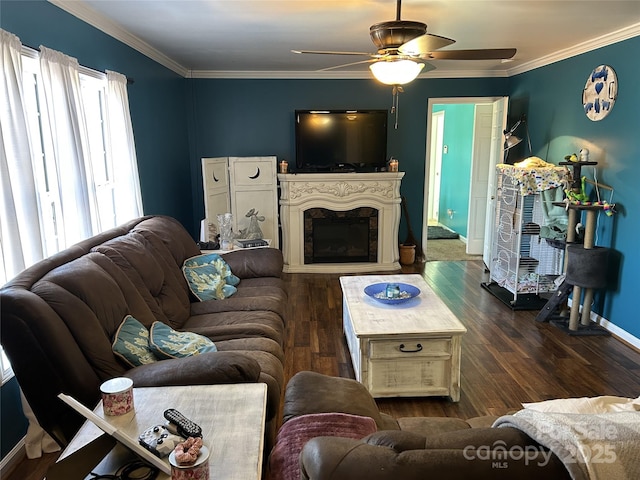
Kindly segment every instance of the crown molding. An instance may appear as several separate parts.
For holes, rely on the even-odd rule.
[[[568,48],[564,49],[558,51],[530,62],[524,63],[506,71],[509,77],[523,73],[552,64],[553,63],[573,57],[603,47],[617,43],[640,35],[640,23],[636,23],[610,33],[580,43]]]
[[[74,16],[129,46],[139,52],[185,78],[189,70],[160,52],[139,38],[131,34],[95,11],[82,2],[70,0],[48,0],[48,2],[64,10]]]
[[[330,71],[190,71],[188,77],[192,78],[207,79],[318,79],[322,80],[339,79],[373,79],[372,74],[368,71],[357,72],[349,71],[342,72]],[[467,70],[461,71],[449,70],[433,70],[418,76],[417,79],[442,78],[467,78],[490,77],[508,77],[507,72],[503,70],[499,71],[491,70]]]
[[[84,4],[73,0],[47,0],[52,4],[60,8],[118,40],[185,78],[214,79],[371,79],[369,71],[355,72],[315,71],[232,71],[190,70],[157,50],[139,38],[131,34]],[[629,26],[558,51],[532,61],[504,70],[435,70],[422,74],[417,78],[464,78],[509,77],[523,73],[603,47],[629,39],[640,35],[640,22]]]

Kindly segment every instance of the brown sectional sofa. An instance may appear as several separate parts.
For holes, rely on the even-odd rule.
[[[272,452],[267,471],[268,480],[298,478],[305,480],[348,480],[358,478],[373,480],[420,480],[434,478],[469,480],[500,479],[542,479],[567,480],[571,477],[560,459],[534,440],[517,428],[491,428],[497,417],[478,417],[467,420],[447,417],[412,417],[396,419],[379,411],[375,401],[363,385],[354,380],[323,375],[315,372],[303,371],[295,374],[287,384],[284,396],[283,423],[276,446]],[[327,413],[338,413],[373,419],[375,432],[360,438],[345,438],[344,432],[339,435],[328,433],[300,442],[304,434],[297,430],[294,439],[282,436],[288,421]],[[299,475],[284,475],[280,469],[286,454],[292,454],[299,463]],[[507,451],[527,452],[527,456],[507,455]],[[295,450],[289,445],[297,443]]]
[[[81,242],[28,268],[0,289],[0,340],[10,360],[19,383],[41,426],[62,445],[66,445],[82,422],[81,418],[56,397],[61,392],[71,395],[91,408],[100,400],[99,385],[107,379],[118,376],[129,376],[137,387],[153,386],[255,382],[268,384],[267,418],[267,446],[274,433],[283,385],[283,345],[287,296],[281,278],[283,260],[280,250],[270,248],[229,252],[223,257],[240,280],[236,294],[223,300],[197,301],[191,294],[181,269],[184,260],[201,253],[196,243],[177,220],[162,216],[149,216],[140,218]],[[219,351],[185,358],[165,360],[133,368],[127,367],[116,358],[111,347],[113,337],[125,315],[131,315],[148,327],[157,319],[177,330],[196,332],[213,339]]]

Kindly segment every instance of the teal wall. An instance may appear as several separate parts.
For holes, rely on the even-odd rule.
[[[28,426],[28,422],[22,411],[19,387],[15,377],[5,383],[0,390],[0,417],[1,421],[0,436],[0,457],[4,458],[25,434]]]
[[[133,128],[135,137],[144,209],[145,214],[168,214],[178,219],[186,226],[192,226],[191,188],[187,118],[186,80],[138,52],[45,1],[1,0],[0,5],[0,27],[20,37],[23,44],[37,48],[41,45],[58,50],[77,58],[82,65],[102,71],[108,69],[120,72],[136,81],[128,89]],[[2,386],[0,392],[1,456],[6,455],[26,433],[26,420],[21,411],[16,378]]]
[[[346,80],[260,80],[192,79],[194,102],[192,115],[194,120],[192,163],[192,185],[201,185],[200,158],[204,156],[215,156],[261,154],[274,155],[291,161],[295,160],[294,127],[294,110],[299,109],[385,109],[390,107],[392,99],[391,88],[368,79]],[[483,78],[479,79],[418,79],[406,86],[399,100],[399,129],[393,129],[393,117],[389,116],[388,155],[399,159],[400,170],[405,172],[400,192],[406,197],[413,231],[419,236],[423,209],[426,144],[427,108],[429,98],[455,97],[486,97],[507,95],[508,78]],[[193,188],[194,221],[198,222],[204,215],[202,188]],[[400,227],[400,241],[407,236],[406,222],[403,215]]]
[[[270,154],[294,160],[293,113],[295,109],[326,108],[390,108],[392,90],[371,80],[257,80],[185,79],[116,40],[43,0],[27,1],[2,0],[0,4],[0,26],[20,37],[23,43],[36,47],[42,44],[76,57],[83,65],[100,70],[109,69],[121,72],[136,81],[128,89],[139,165],[145,214],[160,213],[176,217],[195,235],[204,212],[201,184],[200,157],[208,156]],[[510,118],[517,118],[522,113],[528,113],[534,153],[554,162],[588,144],[593,153],[592,158],[599,161],[599,179],[615,187],[615,197],[620,213],[612,218],[601,218],[598,229],[598,244],[612,247],[619,253],[621,265],[611,289],[599,298],[594,310],[639,339],[640,327],[637,321],[634,280],[640,270],[638,250],[634,247],[640,230],[633,216],[634,209],[640,202],[636,179],[640,178],[639,106],[640,94],[636,81],[640,76],[640,38],[636,38],[511,78],[453,79],[419,79],[408,85],[400,97],[399,130],[389,129],[388,154],[399,158],[401,170],[406,172],[402,185],[402,194],[406,196],[414,232],[420,235],[424,189],[427,107],[428,98],[511,96]],[[581,90],[589,72],[600,63],[610,64],[617,70],[620,82],[619,100],[610,116],[601,122],[591,123],[582,112],[580,102]],[[24,430],[24,417],[4,414],[11,382],[2,387],[2,455],[16,443]],[[400,240],[406,236],[406,221],[402,218]],[[5,438],[4,430],[19,433],[13,438]]]
[[[101,71],[108,69],[122,73],[136,82],[128,88],[131,114],[136,146],[144,210],[145,214],[168,214],[190,226],[192,222],[188,132],[186,125],[187,111],[186,85],[188,81],[140,53],[76,18],[50,3],[42,0],[1,0],[0,5],[0,27],[18,36],[23,44],[36,48],[41,45],[58,50],[77,58],[81,65]]]
[[[442,159],[439,210],[439,222],[464,237],[467,237],[468,211],[474,124],[475,104],[448,104],[446,105],[434,105],[433,112],[444,111],[444,121],[443,144],[447,146],[447,153],[443,152]],[[453,215],[452,219],[448,214],[448,210],[453,210]]]
[[[637,183],[640,178],[640,90],[637,85],[640,74],[640,36],[513,77],[511,81],[511,101],[527,113],[532,144],[534,154],[552,163],[562,161],[564,156],[586,147],[591,151],[590,159],[597,162],[597,177],[599,181],[614,188],[613,200],[617,205],[618,213],[612,218],[600,213],[596,235],[596,245],[613,248],[615,254],[610,271],[611,277],[609,289],[599,292],[593,310],[635,337],[640,339],[640,323],[638,319],[638,274],[640,270],[640,254],[637,246],[640,228],[636,213],[640,204],[640,190]],[[610,65],[616,71],[619,84],[617,102],[609,115],[599,122],[591,122],[582,111],[581,96],[587,77],[594,68],[603,64]],[[583,168],[583,174],[593,180],[593,168]],[[604,196],[608,201],[609,193],[605,191]]]

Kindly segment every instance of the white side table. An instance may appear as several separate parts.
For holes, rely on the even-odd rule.
[[[231,480],[260,480],[262,471],[267,389],[264,383],[247,383],[241,384],[134,388],[134,411],[119,417],[104,416],[101,403],[93,411],[131,438],[137,439],[138,435],[148,428],[164,422],[163,412],[169,408],[175,408],[202,427],[204,444],[209,450],[210,477]],[[102,431],[90,422],[86,421],[57,461],[64,459],[101,435]],[[121,464],[123,457],[127,457],[128,450],[118,444],[93,471],[97,473],[113,473]],[[158,480],[169,480],[170,476],[159,471]]]

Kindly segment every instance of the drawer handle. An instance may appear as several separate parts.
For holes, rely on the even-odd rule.
[[[422,351],[423,347],[419,342],[416,346],[417,348],[413,350],[408,350],[406,349],[404,344],[400,344],[399,348],[401,352],[406,353],[416,353]]]
[[[261,168],[257,167],[257,170],[255,175],[251,176],[250,176],[247,178],[254,179],[255,179],[259,177],[260,173],[260,169]]]
[[[212,174],[212,175],[214,182],[219,182],[219,179],[216,178],[215,173],[214,171]]]

